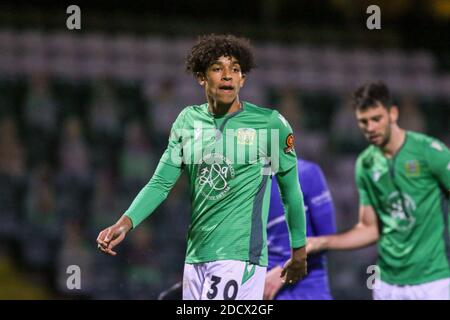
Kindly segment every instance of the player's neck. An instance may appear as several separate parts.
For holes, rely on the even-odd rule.
[[[381,148],[383,152],[386,157],[391,158],[400,150],[403,145],[406,138],[406,132],[403,128],[402,130],[398,125],[393,125],[392,128],[391,136],[389,142],[382,148]]]
[[[208,99],[208,111],[214,115],[223,115],[232,113],[237,112],[240,108],[241,110],[241,102],[240,102],[238,97],[236,97],[236,99],[230,104],[221,104],[211,99]]]

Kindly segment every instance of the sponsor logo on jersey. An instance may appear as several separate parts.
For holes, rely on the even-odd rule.
[[[237,137],[237,143],[243,145],[253,145],[255,141],[256,137],[256,130],[252,128],[239,128],[236,133]]]
[[[409,177],[413,176],[417,176],[419,175],[421,170],[419,161],[417,160],[410,160],[405,162],[405,170],[406,176],[410,176]]]
[[[443,151],[442,145],[438,142],[437,141],[433,141],[430,146],[435,149],[439,151]]]
[[[286,138],[285,142],[286,146],[284,149],[284,151],[286,154],[292,151],[294,147],[294,137],[292,133],[290,133]]]
[[[416,204],[410,195],[404,193],[400,194],[396,191],[390,194],[388,198],[388,210],[392,219],[392,223],[390,226],[399,231],[403,232],[411,230],[414,225],[416,220],[412,213],[416,210]]]
[[[211,153],[204,157],[198,169],[198,179],[201,190],[201,194],[208,200],[217,200],[223,198],[230,189],[229,185],[229,181],[235,177],[234,169],[230,160],[218,153]]]

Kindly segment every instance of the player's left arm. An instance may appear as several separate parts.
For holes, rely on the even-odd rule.
[[[270,126],[272,130],[275,129],[278,134],[278,140],[271,142],[271,162],[277,164],[274,169],[279,186],[281,199],[285,210],[286,222],[288,227],[290,243],[292,248],[291,257],[285,264],[281,273],[282,279],[287,283],[293,283],[306,276],[306,221],[302,191],[298,180],[297,157],[294,148],[294,141],[292,128],[286,120],[277,111],[273,111]],[[274,146],[275,141],[278,145]]]
[[[293,283],[303,278],[306,274],[306,249],[305,245],[306,241],[306,222],[303,197],[298,179],[297,170],[297,165],[285,172],[279,173],[276,176],[279,185],[281,198],[285,209],[286,222],[288,227],[291,246],[291,257],[285,264],[281,273],[281,276],[285,283]]]
[[[434,138],[425,148],[424,153],[430,170],[433,175],[439,182],[441,186],[450,192],[450,152],[449,148],[439,141]]]

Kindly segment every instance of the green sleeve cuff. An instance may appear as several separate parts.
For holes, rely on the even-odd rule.
[[[295,240],[297,241],[291,243],[291,247],[295,249],[298,248],[300,248],[306,245],[306,238],[302,238],[304,239]]]

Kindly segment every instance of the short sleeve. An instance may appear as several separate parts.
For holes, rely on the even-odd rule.
[[[294,136],[292,128],[288,122],[278,111],[274,110],[271,115],[269,126],[270,130],[270,144],[271,166],[274,173],[287,171],[297,164],[297,156],[294,147]]]

